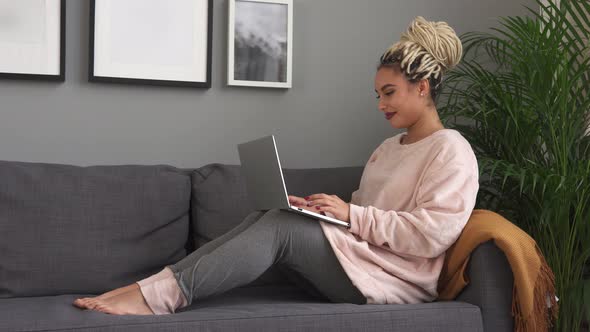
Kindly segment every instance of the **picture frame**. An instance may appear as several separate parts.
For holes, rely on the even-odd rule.
[[[66,7],[65,0],[48,0],[44,1],[5,1],[0,4],[0,11],[3,15],[0,27],[0,79],[21,79],[30,80],[65,81]]]
[[[211,88],[213,0],[91,0],[90,5],[89,72],[89,81],[94,82],[155,85],[206,88]]]
[[[232,86],[267,87],[276,88],[292,88],[293,21],[293,0],[228,0],[228,46],[227,85]]]

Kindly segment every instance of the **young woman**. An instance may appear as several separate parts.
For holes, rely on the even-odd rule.
[[[458,64],[462,53],[461,43],[452,28],[443,22],[429,22],[418,16],[398,42],[392,45],[381,57],[375,77],[375,91],[379,100],[378,107],[393,128],[407,128],[406,132],[387,139],[373,152],[365,167],[359,186],[349,203],[334,195],[318,193],[304,198],[289,196],[291,203],[309,210],[317,211],[352,223],[348,229],[279,210],[253,212],[239,225],[219,238],[206,244],[175,264],[167,266],[160,272],[135,283],[92,298],[76,299],[74,306],[114,314],[169,314],[196,301],[252,282],[270,267],[276,265],[298,276],[302,287],[331,301],[361,304],[412,303],[432,301],[437,297],[437,283],[446,251],[457,239],[473,210],[479,185],[477,160],[470,145],[457,131],[444,128],[438,116],[435,101],[441,85],[443,72]]]

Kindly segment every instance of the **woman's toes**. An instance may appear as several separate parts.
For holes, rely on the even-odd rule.
[[[89,309],[94,309],[94,308],[97,304],[98,300],[94,298],[88,298],[90,299],[85,299],[83,303],[86,308]]]
[[[85,308],[82,301],[80,300],[82,299],[77,299],[73,302],[73,306],[74,305],[79,308]]]
[[[83,308],[81,309],[95,310],[96,306],[100,304],[101,302],[102,304],[101,299],[95,298],[84,298],[86,299],[81,299],[76,303],[78,307]]]
[[[74,305],[75,305],[80,308],[87,308],[88,304],[88,301],[92,298],[79,298],[74,301]]]
[[[92,298],[81,298],[77,299],[74,301],[74,305],[82,309],[94,310],[98,310],[99,306],[100,307],[104,309],[98,311],[108,310],[108,308],[105,308],[105,304],[104,300],[98,297],[94,297]]]
[[[106,309],[104,305],[100,304],[96,305],[93,309],[93,310],[101,312],[106,313],[105,309]]]
[[[99,311],[105,313],[119,315],[154,315],[153,311],[150,309],[139,288],[133,289],[128,292],[121,293],[107,298],[102,298],[98,297],[78,299],[74,301],[76,305],[91,310]]]

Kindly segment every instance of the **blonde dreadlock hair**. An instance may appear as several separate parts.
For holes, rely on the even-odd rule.
[[[400,40],[389,47],[381,57],[378,68],[398,66],[410,82],[415,83],[423,79],[429,80],[432,100],[435,100],[441,85],[443,73],[453,68],[459,63],[462,53],[462,45],[454,30],[445,22],[433,22],[427,21],[419,15],[411,23],[407,31],[402,34]]]

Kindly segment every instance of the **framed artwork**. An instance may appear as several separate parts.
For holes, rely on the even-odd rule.
[[[0,0],[0,78],[61,81],[65,81],[65,33],[66,15],[65,0],[26,1]]]
[[[292,82],[293,4],[291,0],[229,0],[228,39],[228,85],[262,87],[285,88],[291,88]]]
[[[211,88],[211,67],[212,21],[213,10],[212,0],[90,0],[90,20],[89,81],[98,82],[176,86]]]

